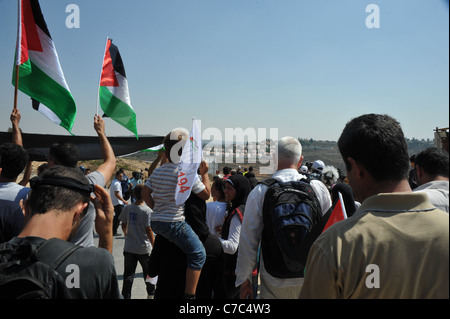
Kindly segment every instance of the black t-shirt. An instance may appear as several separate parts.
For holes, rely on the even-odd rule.
[[[69,289],[73,299],[119,299],[123,297],[120,293],[116,274],[114,261],[112,256],[106,249],[94,247],[82,247],[76,250],[56,269],[66,281],[68,276],[75,276],[79,269],[79,288],[74,287]],[[15,237],[9,241],[9,245],[16,246],[26,240],[38,247],[43,244],[46,240],[39,237],[27,237],[21,238]]]

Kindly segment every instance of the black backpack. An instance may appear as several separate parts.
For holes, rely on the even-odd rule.
[[[270,275],[277,278],[299,278],[304,276],[304,269],[307,257],[312,244],[320,234],[321,228],[321,220],[322,216],[320,204],[310,184],[306,180],[287,182],[280,182],[275,179],[271,178],[261,182],[269,187],[264,198],[263,211],[263,223],[264,225],[262,233],[261,246],[265,268]]]
[[[18,246],[13,245],[8,242],[0,245],[0,299],[70,299],[71,295],[63,277],[56,270],[60,264],[76,250],[81,247],[56,238],[53,238],[46,241],[38,248],[29,241],[25,240]]]

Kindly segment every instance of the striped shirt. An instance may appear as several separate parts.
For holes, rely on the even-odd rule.
[[[168,162],[157,168],[148,179],[145,185],[151,189],[154,202],[154,207],[151,216],[151,221],[174,222],[182,221],[185,219],[184,214],[184,205],[176,205],[175,200],[175,193],[178,177],[178,164]],[[206,188],[197,175],[197,180],[192,188],[192,192],[196,195]]]

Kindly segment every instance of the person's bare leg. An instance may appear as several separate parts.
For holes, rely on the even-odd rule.
[[[195,296],[195,294],[197,286],[201,272],[201,270],[193,270],[188,268],[186,271],[186,280],[185,291],[185,295]]]

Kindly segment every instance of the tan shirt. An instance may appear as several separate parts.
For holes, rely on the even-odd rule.
[[[355,215],[330,227],[315,242],[308,257],[304,284],[299,298],[449,298],[449,215],[433,207],[424,193],[397,194],[380,194],[366,199]]]

